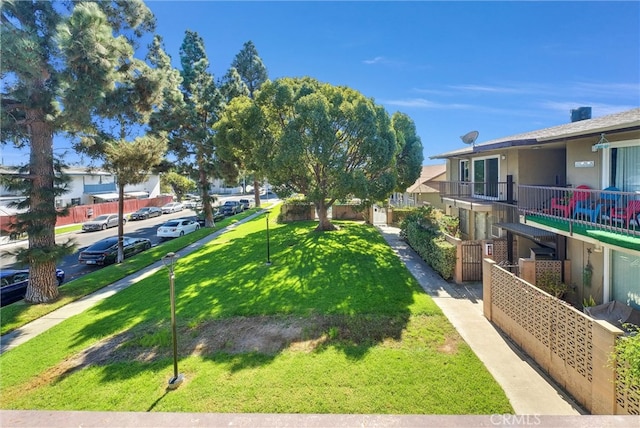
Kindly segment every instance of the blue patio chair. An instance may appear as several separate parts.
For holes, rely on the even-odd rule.
[[[573,213],[573,218],[577,218],[579,216],[586,216],[593,223],[597,222],[598,219],[603,211],[607,212],[612,207],[616,206],[619,196],[611,193],[604,193],[597,200],[589,199],[585,199],[577,201]],[[605,192],[617,192],[620,190],[614,186],[610,186],[602,190]]]

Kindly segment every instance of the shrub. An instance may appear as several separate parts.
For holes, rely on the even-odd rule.
[[[444,240],[442,236],[438,231],[428,228],[416,221],[407,221],[405,225],[406,227],[406,239],[409,244],[418,254],[424,260],[437,272],[445,279],[448,280],[452,278],[455,269],[456,257],[456,247]]]
[[[609,358],[609,364],[617,369],[617,380],[625,390],[640,388],[640,327],[632,324],[623,324],[623,326],[630,334],[619,338],[616,342],[615,349]]]
[[[536,286],[542,290],[553,296],[557,298],[561,298],[568,289],[568,286],[562,282],[559,273],[550,271],[547,271],[540,274],[538,278],[536,278]]]

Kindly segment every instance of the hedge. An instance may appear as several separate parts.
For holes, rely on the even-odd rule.
[[[442,235],[431,230],[414,221],[407,221],[406,228],[405,238],[410,246],[418,253],[422,259],[446,280],[452,279],[455,270],[456,258],[456,247],[443,239]]]

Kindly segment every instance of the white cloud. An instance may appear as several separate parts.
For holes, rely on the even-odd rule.
[[[402,107],[418,108],[429,109],[468,109],[473,107],[465,104],[460,104],[452,103],[450,104],[434,102],[423,98],[410,98],[406,99],[384,100],[379,101],[384,104]]]
[[[456,90],[476,92],[495,93],[513,93],[517,91],[512,88],[498,87],[493,86],[471,85],[454,85],[449,87]]]
[[[382,56],[378,56],[372,59],[364,60],[362,62],[366,64],[377,64],[389,62]]]

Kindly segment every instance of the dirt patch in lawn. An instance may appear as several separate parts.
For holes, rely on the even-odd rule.
[[[274,355],[285,350],[293,352],[311,352],[333,344],[358,346],[365,345],[397,346],[402,340],[402,332],[408,326],[405,317],[375,316],[350,316],[274,317],[264,316],[260,317],[237,317],[228,319],[207,321],[178,326],[178,353],[181,358],[190,355],[206,356],[222,352],[228,354],[258,353],[268,355]],[[166,322],[161,324],[139,326],[103,340],[62,362],[34,380],[33,388],[58,380],[89,365],[106,365],[115,363],[136,361],[149,363],[173,357],[171,325]],[[457,353],[459,338],[457,336],[433,345],[440,353]]]

